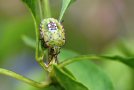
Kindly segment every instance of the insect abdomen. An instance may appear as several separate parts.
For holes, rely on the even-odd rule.
[[[64,45],[65,43],[65,34],[63,26],[55,19],[53,18],[48,18],[46,19],[45,19],[41,22],[40,27],[40,35],[43,40],[44,40],[45,44],[49,47],[59,46],[60,47]]]

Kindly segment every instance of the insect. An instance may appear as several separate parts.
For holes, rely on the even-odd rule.
[[[43,48],[44,47],[49,49],[48,52],[49,50],[48,54],[49,52],[49,61],[50,63],[53,58],[57,58],[58,53],[59,54],[61,46],[63,46],[65,43],[65,34],[63,26],[60,22],[57,22],[59,21],[53,18],[48,18],[43,20],[42,21],[40,24],[40,37]]]
[[[48,18],[43,20],[42,21],[40,25],[40,38],[44,40],[45,44],[44,43],[44,47],[53,47],[57,46],[60,47],[64,45],[65,43],[65,34],[64,29],[61,23],[56,20],[57,19],[52,18]]]

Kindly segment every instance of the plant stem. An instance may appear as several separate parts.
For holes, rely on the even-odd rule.
[[[46,87],[51,84],[51,81],[50,80],[45,82],[37,82],[28,78],[27,78],[12,71],[1,68],[0,69],[0,74],[3,74],[17,79],[26,83],[35,87],[41,88]]]
[[[44,59],[44,55],[47,53],[43,53],[45,52],[41,50],[41,54],[39,51],[40,51],[39,45],[40,47],[39,38],[39,32],[38,27],[35,23],[36,31],[36,60],[40,65],[40,67],[41,65],[44,70],[47,70],[47,68],[43,60]],[[51,17],[50,9],[49,2],[48,0],[43,0],[43,8],[40,0],[39,1],[39,8],[41,16],[40,15],[41,19]],[[43,14],[42,7],[44,11],[44,17],[42,16]],[[42,55],[39,55],[40,54]]]
[[[61,64],[60,62],[58,66],[61,68],[65,66],[78,61],[87,60],[102,60],[106,59],[107,60],[120,61],[125,63],[127,59],[128,60],[134,60],[134,57],[130,57],[126,58],[119,56],[107,56],[99,55],[101,56],[91,55],[83,55],[75,57],[62,61]],[[127,63],[126,62],[126,64],[127,64]]]
[[[36,51],[36,60],[44,70],[47,70],[46,66],[43,60],[44,59],[44,55],[47,54],[45,52],[41,50],[41,55],[39,57],[39,50],[40,52],[39,47],[39,39],[37,44]]]
[[[44,17],[47,18],[51,17],[51,12],[50,7],[49,0],[43,0],[44,6]]]
[[[39,8],[40,15],[41,21],[43,18],[43,14],[42,7],[41,0],[38,0]]]
[[[39,36],[40,38],[39,34],[39,30],[36,22],[35,21],[35,25],[36,35],[36,53],[35,51],[36,57],[35,55],[36,60],[45,71],[46,69],[46,67],[43,60],[44,56],[44,55],[47,53],[43,51],[41,50],[40,50],[39,45],[40,45],[39,40]],[[41,56],[39,55],[40,51],[41,51],[42,51],[41,54]]]
[[[95,56],[87,55],[81,55],[83,56],[79,56],[75,57],[65,60],[58,65],[60,68],[61,68],[72,63],[83,60],[90,60],[88,59],[93,60],[101,59],[103,57],[99,56]]]

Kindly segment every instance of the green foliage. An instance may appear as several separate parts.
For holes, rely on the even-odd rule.
[[[79,85],[83,84],[82,86],[84,85],[85,86],[90,90],[114,90],[113,87],[112,83],[110,79],[106,74],[106,73],[103,72],[103,70],[93,63],[88,61],[89,60],[85,60],[83,61],[74,63],[67,66],[67,69],[72,72],[73,76],[68,73],[67,72],[67,71],[63,69],[64,70],[62,70],[58,68],[56,68],[56,71],[58,71],[54,73],[56,73],[55,79],[56,77],[59,82],[59,84],[63,87],[67,88],[71,88],[72,87],[66,87],[63,85],[68,84],[68,86],[70,86],[73,84],[71,83],[79,82],[78,86]],[[79,54],[76,53],[72,51],[68,50],[62,50],[62,51],[59,56],[59,60],[63,61],[64,60],[70,57],[78,56]],[[37,81],[41,80],[40,78],[44,77],[44,74],[38,70],[34,69],[32,72],[31,70],[32,74],[30,72],[30,77],[32,78],[36,78]],[[20,83],[19,87],[20,87],[19,90],[23,90],[21,89],[20,88],[25,87],[26,90],[40,90],[42,89],[38,89],[22,83]],[[50,86],[46,88],[48,89],[44,88],[47,90],[47,89],[50,90],[56,90],[57,86],[50,85]],[[69,90],[79,90],[77,89],[66,89]],[[75,79],[72,77],[75,76]],[[68,78],[67,79],[67,80],[64,79]],[[18,88],[16,89],[18,90]],[[30,89],[27,89],[28,88]],[[53,89],[54,88],[56,89]]]
[[[66,10],[69,6],[70,4],[76,1],[77,0],[63,0],[62,3],[62,7],[59,18],[59,20],[60,22]]]
[[[109,60],[118,61],[123,63],[131,67],[132,68],[134,68],[134,50],[133,46],[134,44],[133,40],[122,40],[118,39],[120,40],[118,41],[107,49],[105,53],[103,53],[102,57],[107,60],[108,59]]]
[[[123,62],[125,64],[133,68],[134,68],[134,57],[127,57],[115,56],[102,56],[103,58],[111,60]]]
[[[66,67],[72,72],[72,74],[75,76],[76,80],[77,80],[82,83],[87,87],[88,87],[89,90],[114,90],[113,87],[112,83],[110,79],[103,71],[103,70],[91,62],[87,60],[83,60],[85,61],[74,62],[76,63],[70,64]],[[60,54],[60,60],[66,60],[66,58],[78,56],[80,54],[75,53],[71,51],[66,50],[62,50],[62,52]]]
[[[65,89],[66,90],[90,90],[88,89],[82,84],[78,82],[71,77],[63,71],[62,70],[61,71],[59,67],[58,69],[58,67],[54,65],[54,70],[53,68],[54,71],[56,80],[60,83],[60,85],[64,87]]]
[[[0,57],[1,63],[2,65],[2,60],[6,60],[4,59],[11,55],[13,55],[18,52],[20,51],[24,48],[24,44],[21,38],[22,35],[29,35],[29,37],[33,37],[34,36],[35,38],[34,33],[35,32],[32,32],[34,28],[33,29],[32,21],[31,17],[24,17],[18,20],[16,19],[17,20],[12,20],[7,23],[5,23],[3,30],[3,32],[1,28],[1,32],[0,47]],[[17,45],[14,47],[12,46]],[[27,19],[24,19],[25,18]]]
[[[61,61],[66,60],[66,61],[78,59],[77,60],[79,59],[80,62],[75,63],[67,66],[67,67],[73,74],[78,81],[81,82],[89,88],[93,89],[94,90],[114,90],[113,87],[113,86],[110,80],[104,72],[103,74],[103,71],[95,65],[90,62],[87,60],[85,59],[89,59],[91,57],[90,61],[91,60],[97,59],[104,60],[120,61],[128,65],[129,66],[133,67],[134,66],[133,61],[133,57],[131,58],[126,58],[122,56],[123,57],[119,56],[113,56],[115,55],[110,56],[106,55],[107,56],[100,56],[88,55],[84,55],[80,56],[77,54],[73,52],[65,50],[62,50],[61,54],[60,55],[60,59]],[[96,87],[97,82],[99,85],[101,85]],[[71,58],[69,57],[73,57],[75,58]],[[66,58],[70,58],[69,60]],[[73,56],[78,56],[76,57]],[[84,61],[81,61],[82,60]]]
[[[48,87],[45,87],[43,83],[42,83],[35,82],[30,79],[25,79],[25,77],[22,78],[21,76],[13,72],[9,71],[7,71],[4,69],[1,69],[0,73],[5,74],[6,74],[15,78],[18,76],[19,77],[17,79],[21,80],[31,85],[39,87],[40,87],[40,83],[44,88],[40,89],[35,88],[31,86],[30,87],[28,86],[22,85],[20,84],[21,87],[25,86],[25,90],[69,90],[114,90],[114,86],[111,80],[107,74],[98,66],[92,62],[90,61],[93,60],[97,59],[102,60],[107,60],[118,61],[122,62],[127,65],[133,68],[134,68],[134,53],[128,49],[127,45],[121,44],[120,45],[120,50],[124,53],[121,55],[122,54],[114,55],[103,55],[99,56],[95,55],[84,55],[80,56],[80,55],[74,52],[67,50],[62,50],[59,56],[59,61],[62,62],[57,65],[51,65],[53,66],[52,71],[52,73],[50,71],[50,77],[49,77],[51,84],[47,83]],[[32,48],[37,48],[36,44],[38,43],[34,43],[39,41],[39,29],[38,27],[42,19],[42,18],[46,18],[51,16],[50,8],[49,5],[48,0],[44,1],[46,3],[42,3],[41,4],[42,0],[22,0],[30,10],[34,20],[36,32],[36,41],[28,37],[24,36],[22,38],[25,43],[29,46],[34,47]],[[72,2],[76,1],[74,0],[63,0],[62,3],[62,7],[59,18],[59,21],[61,21],[66,10]],[[5,70],[6,72],[7,73],[3,73],[1,72]],[[41,77],[38,75],[36,75],[36,77]],[[34,73],[36,73],[39,71],[35,72],[34,70]],[[19,88],[19,90],[23,89],[21,88]],[[46,11],[45,15],[43,12],[45,12]],[[74,58],[69,58],[72,57]],[[45,76],[40,76],[43,77]]]
[[[39,1],[41,0],[22,0],[26,5],[29,9],[30,10],[34,20],[35,20],[37,25],[40,23],[41,18],[40,15],[41,17],[41,12],[39,8]]]
[[[82,56],[84,55],[78,57],[72,58],[75,59],[77,58],[77,61],[79,57],[80,59],[78,60],[81,60],[85,58],[85,57],[89,58],[87,57],[92,57],[90,58],[94,57],[94,59],[99,59],[104,60],[102,59],[108,60],[119,61],[133,68],[134,68],[134,57],[133,56],[129,57],[125,57],[127,56],[121,54],[121,52],[120,53],[120,54],[115,55],[115,51],[113,55],[112,54],[110,55],[94,56],[95,55],[91,56],[93,55],[86,55]],[[30,38],[29,38],[25,36],[24,35],[23,40],[25,43],[27,45],[31,47],[35,47],[35,41]],[[128,47],[125,47],[122,49],[126,48],[130,48]],[[133,54],[131,51],[131,56]],[[127,52],[122,52],[122,53],[126,53]],[[123,51],[125,50],[120,50]]]

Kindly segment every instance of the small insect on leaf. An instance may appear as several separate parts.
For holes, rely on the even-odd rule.
[[[65,34],[64,29],[61,23],[57,20],[53,18],[49,18],[42,20],[42,21],[40,25],[40,34],[41,40],[42,38],[45,44],[44,46],[50,47],[54,48],[52,47],[60,47],[64,45],[65,43]]]

